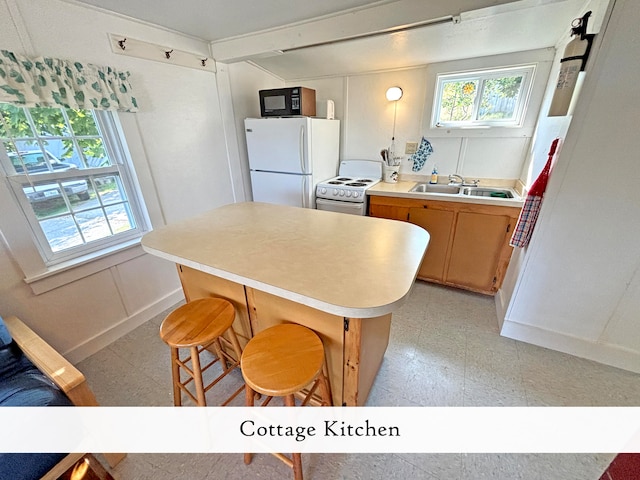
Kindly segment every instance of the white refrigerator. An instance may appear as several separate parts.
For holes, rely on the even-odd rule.
[[[339,157],[339,120],[307,117],[292,117],[288,118],[245,118],[245,129],[253,197],[253,201],[310,208],[315,208],[315,187],[318,182],[336,176]]]

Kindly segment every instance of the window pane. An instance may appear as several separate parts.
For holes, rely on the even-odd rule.
[[[54,163],[59,163],[58,167],[55,167],[54,170],[60,169],[79,168],[86,168],[78,151],[75,144],[71,138],[67,139],[49,139],[44,142],[46,150],[50,158],[53,157],[55,161]]]
[[[458,81],[447,81],[443,82],[443,86],[441,103],[439,117],[439,121],[445,122],[460,121],[467,121],[473,119],[473,111],[475,99],[478,88],[478,80],[460,80]]]
[[[57,217],[52,219],[41,221],[40,225],[50,245],[53,252],[57,252],[83,244],[83,240],[71,215]]]
[[[69,213],[69,209],[62,193],[63,189],[59,183],[55,182],[47,182],[45,183],[37,183],[31,186],[23,186],[23,190],[29,201],[37,219],[43,219],[64,214]]]
[[[70,180],[50,181],[23,185],[23,190],[37,219],[39,220],[52,249],[56,247],[58,251],[92,241],[107,238],[113,235],[135,229],[136,224],[119,174],[94,177],[86,176]],[[73,224],[79,226],[81,234],[76,227],[72,227],[69,219],[74,220]],[[67,239],[67,234],[72,237]]]
[[[119,177],[113,176],[104,176],[102,177],[97,177],[95,181],[100,198],[103,204],[107,205],[126,200],[125,192],[120,182]]]
[[[101,209],[93,209],[76,214],[75,217],[82,232],[82,234],[87,242],[101,239],[111,235],[111,231],[107,222],[104,211]]]
[[[78,140],[78,143],[81,149],[88,167],[92,168],[108,166],[112,165],[112,163],[103,144],[102,139],[98,138],[94,138],[92,139],[86,139]]]
[[[134,221],[128,205],[123,203],[111,206],[105,208],[109,223],[114,233],[121,233],[135,228],[135,223]]]
[[[3,118],[0,126],[0,136],[5,138],[10,137],[33,137],[35,136],[28,122],[23,109],[6,103],[0,103],[0,116]]]
[[[32,118],[38,135],[41,136],[69,136],[70,132],[61,110],[57,108],[30,108],[29,112]]]
[[[93,114],[90,110],[78,110],[68,109],[67,113],[74,135],[79,136],[98,136],[99,134]]]
[[[510,120],[515,117],[516,109],[521,85],[524,78],[520,75],[486,80],[484,85],[478,119],[483,120]]]

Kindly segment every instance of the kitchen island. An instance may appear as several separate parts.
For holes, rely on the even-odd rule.
[[[158,229],[144,236],[141,243],[145,251],[176,263],[187,301],[208,296],[219,296],[229,299],[236,308],[235,327],[244,345],[256,333],[275,324],[290,322],[305,325],[318,333],[325,347],[334,405],[363,405],[382,361],[387,346],[392,312],[402,304],[409,294],[429,242],[429,234],[418,226],[389,220],[261,203],[248,202],[227,205],[190,219]]]

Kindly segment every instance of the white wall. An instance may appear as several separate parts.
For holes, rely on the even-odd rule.
[[[41,55],[106,65],[131,72],[131,82],[140,106],[140,113],[119,115],[152,222],[155,227],[182,219],[224,204],[234,202],[233,181],[216,84],[216,76],[212,73],[112,54],[106,33],[113,33],[209,57],[208,44],[118,16],[56,0],[0,0],[0,48],[30,55]],[[15,256],[29,241],[14,223],[5,220],[16,216],[16,207],[3,181],[0,187],[0,226],[3,240],[0,244],[0,315],[18,315],[73,361],[80,360],[176,302],[182,295],[174,266],[163,260],[144,254],[139,247],[130,251],[127,259],[118,264],[98,269],[79,280],[36,296],[23,281],[25,273],[18,267]],[[5,238],[16,251],[9,251]]]
[[[635,129],[640,123],[640,93],[636,87],[640,72],[640,64],[631,60],[640,56],[640,37],[637,26],[640,21],[640,11],[632,0],[616,0],[610,21],[598,40],[602,45],[589,66],[585,83],[563,146],[551,177],[538,223],[522,264],[502,329],[502,335],[640,372],[640,294],[640,189],[638,185],[640,170]]]
[[[227,76],[227,83],[229,87],[229,96],[232,101],[232,114],[235,120],[235,133],[234,140],[237,144],[238,150],[237,162],[240,166],[243,180],[243,199],[252,200],[250,177],[244,125],[244,118],[260,118],[261,114],[258,91],[262,89],[279,88],[284,87],[284,81],[258,67],[245,62],[231,64],[220,64],[219,77],[224,74]]]
[[[341,76],[317,79],[311,78],[288,81],[288,86],[301,85],[316,89],[319,116],[324,116],[326,99],[335,100],[337,118],[341,120],[341,159],[369,158],[381,160],[380,151],[390,145],[393,132],[394,104],[386,100],[385,93],[390,86],[400,86],[403,90],[403,97],[397,104],[395,135],[396,152],[403,156],[400,173],[406,175],[429,176],[435,163],[441,176],[456,173],[472,178],[516,180],[520,178],[554,56],[554,49],[544,49],[527,52],[456,61],[359,75]],[[520,129],[481,131],[462,130],[438,131],[429,128],[436,73],[521,64],[538,63],[536,79],[524,128]],[[413,173],[409,155],[404,154],[406,141],[418,142],[423,135],[432,143],[434,150],[422,170]]]

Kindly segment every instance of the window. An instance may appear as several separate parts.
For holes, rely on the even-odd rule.
[[[535,66],[531,66],[507,68],[450,74],[441,74],[436,77],[436,100],[433,111],[432,126],[437,127],[457,128],[517,127],[522,126]]]
[[[146,227],[131,169],[119,137],[115,119],[112,112],[58,108],[26,108],[0,103],[0,160],[16,198],[29,222],[39,250],[46,264],[50,266],[139,237]]]

